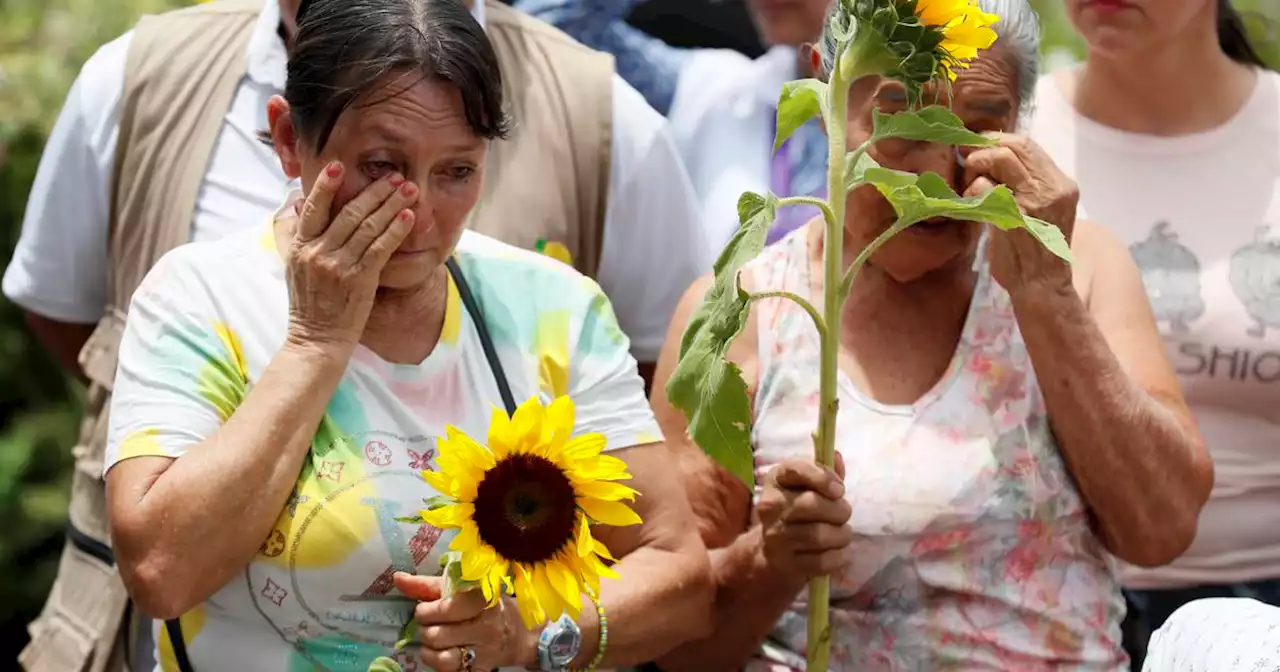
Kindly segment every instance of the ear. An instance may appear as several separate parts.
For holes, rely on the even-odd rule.
[[[268,101],[267,110],[271,140],[280,162],[284,174],[291,179],[299,178],[302,170],[301,153],[299,138],[291,118],[291,109],[287,101],[280,95],[275,95]]]

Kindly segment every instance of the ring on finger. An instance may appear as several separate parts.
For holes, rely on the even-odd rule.
[[[476,655],[475,647],[471,645],[459,647],[461,665],[460,672],[473,672]]]

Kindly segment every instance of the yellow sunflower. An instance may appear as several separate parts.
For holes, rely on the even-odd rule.
[[[635,499],[636,490],[615,482],[631,478],[624,460],[604,454],[605,436],[595,433],[572,437],[576,410],[570,397],[559,397],[545,408],[535,396],[521,405],[512,418],[495,408],[485,447],[451,425],[437,445],[439,471],[424,471],[422,477],[444,497],[445,505],[420,512],[424,521],[439,528],[460,530],[448,548],[461,554],[462,580],[477,583],[492,607],[505,589],[515,594],[524,624],[531,629],[567,613],[575,619],[581,614],[583,591],[599,594],[600,577],[618,577],[607,563],[616,562],[606,547],[592,536],[591,524],[626,526],[642,523],[640,517],[622,501]]]
[[[955,68],[968,68],[968,62],[975,58],[980,50],[990,48],[998,38],[991,26],[999,21],[1000,16],[982,11],[973,0],[916,0],[915,14],[923,25],[939,29],[943,38],[937,47],[947,55],[939,60],[939,65],[951,81],[956,79]]]

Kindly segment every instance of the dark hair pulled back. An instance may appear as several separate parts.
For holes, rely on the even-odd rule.
[[[1269,68],[1250,42],[1244,21],[1240,13],[1231,5],[1230,0],[1218,0],[1217,15],[1217,32],[1221,49],[1233,60],[1240,63],[1259,67],[1264,69]]]
[[[496,54],[482,27],[458,0],[302,0],[297,13],[297,33],[289,53],[284,99],[289,103],[295,128],[319,152],[324,148],[341,114],[354,105],[381,102],[426,78],[448,83],[460,91],[468,126],[479,136],[489,139],[506,137],[510,125],[503,106],[502,78]],[[401,73],[420,76],[417,80],[398,81],[385,97],[368,99],[387,84],[387,76]]]

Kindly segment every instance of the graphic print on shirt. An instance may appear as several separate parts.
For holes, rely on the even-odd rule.
[[[1147,238],[1130,246],[1130,252],[1139,269],[1157,324],[1168,327],[1174,335],[1189,332],[1190,324],[1204,314],[1205,306],[1200,283],[1200,261],[1190,249],[1178,242],[1178,237],[1166,221],[1160,221],[1153,226]]]
[[[312,452],[276,526],[262,546],[259,562],[250,566],[245,574],[248,592],[258,612],[295,652],[292,662],[297,669],[341,670],[363,665],[377,655],[391,655],[401,627],[412,617],[413,602],[395,591],[392,576],[398,571],[429,573],[439,565],[439,556],[432,553],[443,533],[430,525],[409,526],[394,519],[410,514],[412,502],[387,499],[386,493],[422,491],[420,471],[433,468],[434,439],[426,436],[407,437],[375,430],[346,434],[340,428],[364,426],[358,412],[341,413],[343,404],[332,405],[317,435]],[[405,672],[419,669],[413,647],[398,656]],[[380,563],[386,566],[380,573],[366,571]]]
[[[1258,228],[1254,240],[1237,250],[1230,258],[1229,281],[1232,291],[1241,302],[1255,324],[1246,331],[1249,336],[1260,339],[1265,337],[1268,329],[1280,328],[1280,238],[1270,237],[1270,228],[1265,225]]]

